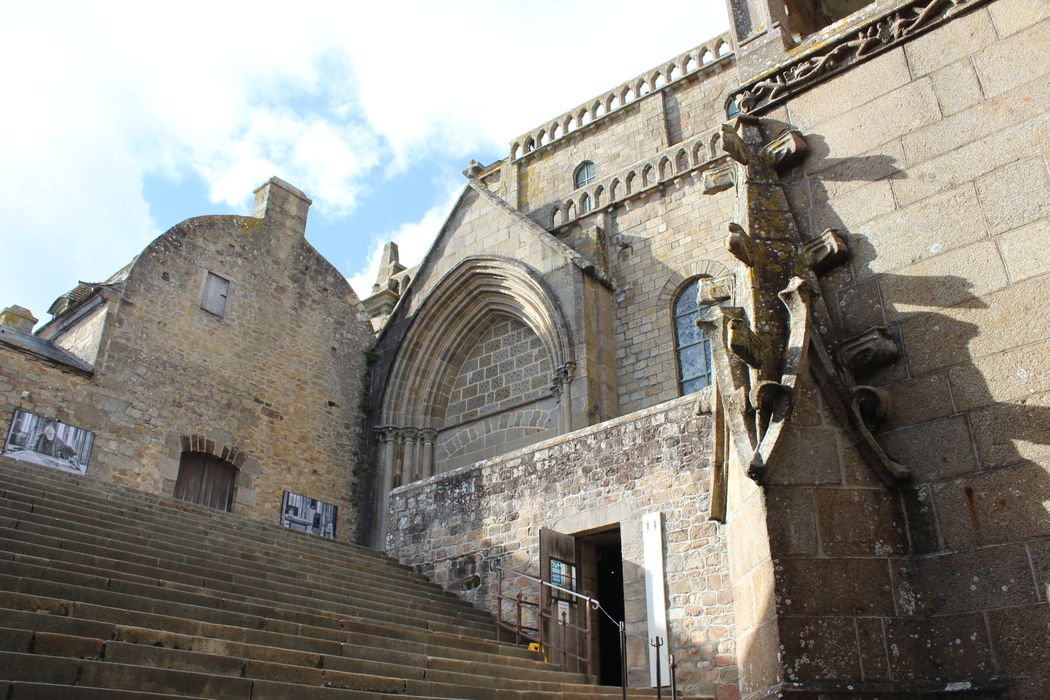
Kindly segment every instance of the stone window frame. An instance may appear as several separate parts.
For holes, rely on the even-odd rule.
[[[713,372],[710,341],[697,329],[698,339],[683,345],[680,339],[679,319],[692,319],[691,325],[695,328],[695,322],[699,315],[699,306],[696,302],[700,279],[711,276],[704,274],[691,276],[681,284],[671,298],[670,313],[673,330],[676,377],[679,395],[684,396],[700,391],[713,383]],[[705,354],[706,372],[687,378],[683,377],[684,360],[685,352],[701,347]],[[687,390],[685,385],[705,378],[706,382]],[[692,305],[690,306],[685,296],[691,294]],[[686,301],[687,306],[681,307],[682,301]]]
[[[573,178],[574,188],[579,189],[596,181],[596,170],[594,162],[589,160],[584,160],[574,169]]]
[[[229,309],[229,299],[233,286],[233,281],[224,276],[206,269],[203,274],[200,295],[199,304],[200,308],[211,315],[221,318],[225,318]],[[213,280],[218,280],[225,284],[225,290],[218,295],[222,300],[221,308],[215,305],[209,305],[209,290]]]

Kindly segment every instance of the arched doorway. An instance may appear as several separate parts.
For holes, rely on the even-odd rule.
[[[213,455],[204,452],[184,451],[181,456],[179,471],[174,490],[174,496],[179,499],[229,512],[232,506],[238,470],[233,464]]]

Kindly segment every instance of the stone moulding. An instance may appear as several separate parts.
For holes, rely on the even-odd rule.
[[[889,409],[888,396],[878,390],[857,385],[852,371],[889,360],[897,346],[882,328],[843,344],[837,336],[823,299],[816,269],[845,259],[848,251],[834,232],[827,231],[811,241],[800,233],[789,206],[777,169],[790,157],[800,157],[806,150],[803,137],[796,131],[785,132],[768,142],[761,120],[743,115],[721,131],[725,152],[735,163],[736,209],[725,246],[740,263],[740,273],[725,276],[698,291],[701,313],[697,323],[710,341],[718,407],[715,413],[716,458],[712,475],[712,492],[722,494],[729,453],[724,447],[731,442],[748,476],[763,485],[782,458],[778,456],[793,410],[799,382],[813,381],[837,409],[840,424],[851,430],[862,455],[887,484],[898,484],[910,477],[907,471],[884,453],[872,435],[868,424],[880,421]],[[724,518],[724,506],[712,504],[711,518]],[[818,251],[821,264],[813,265],[814,251]],[[732,298],[737,305],[723,305]],[[725,288],[735,284],[733,293]]]
[[[782,102],[831,76],[869,59],[945,22],[955,16],[984,4],[990,0],[913,0],[900,3],[883,14],[828,41],[816,42],[811,49],[768,71],[761,73],[730,94],[726,102],[726,114],[733,104],[743,114],[758,114]]]

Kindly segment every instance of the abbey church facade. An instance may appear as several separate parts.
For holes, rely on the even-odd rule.
[[[32,417],[91,433],[91,453],[64,466],[96,477],[274,522],[290,516],[290,494],[330,506],[315,533],[384,550],[454,594],[495,614],[535,575],[593,597],[626,624],[627,654],[598,634],[591,643],[602,681],[625,670],[632,686],[649,687],[674,664],[680,691],[714,697],[1045,697],[1050,695],[1050,317],[1050,149],[1050,7],[1042,0],[729,0],[731,28],[513,138],[502,161],[468,165],[462,194],[421,264],[406,269],[391,243],[371,295],[361,301],[303,238],[309,199],[276,178],[259,189],[254,217],[203,217],[175,226],[110,281],[79,286],[52,306],[53,318],[33,335],[25,310],[9,310],[0,340],[0,409],[15,416],[4,447],[30,453]],[[589,614],[567,601],[553,601],[580,623]]]

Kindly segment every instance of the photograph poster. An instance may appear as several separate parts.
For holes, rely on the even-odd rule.
[[[3,455],[19,460],[79,474],[86,473],[94,436],[92,432],[16,408],[4,445]]]
[[[281,523],[284,527],[321,536],[327,539],[334,539],[336,526],[337,506],[291,492],[285,491],[283,495],[281,518]]]

